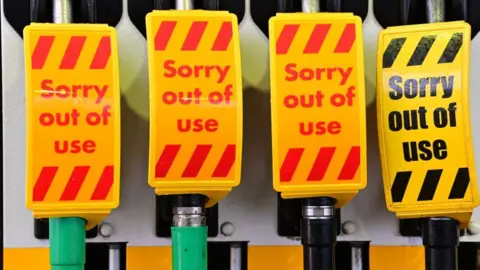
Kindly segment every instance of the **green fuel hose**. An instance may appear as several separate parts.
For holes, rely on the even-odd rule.
[[[171,227],[172,237],[172,258],[173,270],[207,270],[207,226],[188,227]]]
[[[85,229],[85,220],[81,218],[71,217],[66,218],[49,218],[49,225],[50,247],[50,258],[51,270],[84,270],[85,260],[85,240],[86,236]]]

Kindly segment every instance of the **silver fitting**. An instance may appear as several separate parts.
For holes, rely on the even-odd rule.
[[[334,218],[335,214],[335,206],[303,206],[303,208],[302,215],[304,219],[329,219]]]
[[[194,1],[192,0],[176,0],[176,9],[179,10],[190,10],[194,9]]]
[[[53,0],[53,22],[58,24],[65,23],[70,23],[73,21],[72,6],[72,0]]]
[[[173,227],[194,227],[205,226],[206,224],[205,209],[202,207],[173,207]]]
[[[426,0],[427,21],[430,23],[444,22],[445,20],[445,0]]]
[[[302,0],[302,12],[309,13],[315,13],[320,11],[320,0]]]

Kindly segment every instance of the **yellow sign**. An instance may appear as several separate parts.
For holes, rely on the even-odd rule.
[[[366,186],[366,160],[365,97],[362,28],[361,19],[350,14],[320,14],[279,14],[270,20],[270,51],[272,94],[273,170],[274,186],[285,198],[292,197],[327,196],[337,198],[339,208]]]
[[[433,24],[390,28],[380,32],[378,50],[378,90],[377,94],[378,124],[383,170],[383,178],[388,208],[400,217],[416,217],[446,215],[469,212],[478,205],[477,186],[470,126],[469,105],[469,68],[470,46],[470,26],[463,22]]]
[[[150,137],[149,184],[156,189],[157,194],[199,193],[208,195],[212,203],[220,199],[233,187],[240,183],[242,143],[242,91],[238,25],[236,16],[227,12],[209,11],[155,11],[147,15],[146,21],[149,58],[150,88]]]
[[[116,30],[106,25],[74,25],[32,24],[24,29],[25,46],[27,139],[26,202],[28,208],[34,211],[35,217],[74,216],[84,217],[94,223],[92,215],[106,214],[119,204],[120,140],[120,105]]]

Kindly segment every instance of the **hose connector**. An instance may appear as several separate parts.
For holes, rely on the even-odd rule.
[[[192,227],[205,226],[206,224],[205,207],[173,207],[173,227]]]
[[[172,201],[173,211],[173,227],[195,227],[206,226],[206,213],[205,204],[207,200],[206,196],[198,194],[190,194],[186,195],[181,195],[175,196],[173,203]]]
[[[322,197],[320,198],[309,198],[304,200],[302,210],[301,235],[301,240],[304,252],[304,270],[335,270],[335,249],[337,233],[337,227],[335,213],[336,200],[328,197]]]
[[[460,234],[458,221],[451,218],[434,217],[436,218],[430,218],[422,220],[422,232],[423,244],[425,247],[425,252],[426,270],[457,270],[458,264],[457,248],[459,244],[459,240]]]

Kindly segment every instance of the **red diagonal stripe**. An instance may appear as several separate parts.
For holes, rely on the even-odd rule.
[[[282,30],[277,40],[276,45],[276,54],[285,54],[288,52],[291,45],[299,28],[300,24],[295,24],[293,25],[285,25]]]
[[[70,39],[69,43],[66,50],[61,63],[59,69],[74,69],[77,63],[85,42],[86,40],[86,36],[72,36]]]
[[[232,23],[230,22],[224,22],[221,27],[212,48],[213,51],[223,51],[227,50],[228,47],[232,38],[233,32]]]
[[[360,147],[356,146],[355,146],[351,148],[344,165],[339,175],[338,180],[352,180],[355,176],[360,164]]]
[[[58,167],[43,167],[35,183],[33,190],[33,201],[43,201],[58,170]]]
[[[198,174],[212,147],[212,145],[197,145],[192,156],[191,157],[182,175],[182,177],[196,177]]]
[[[70,201],[75,200],[77,195],[81,188],[90,168],[90,166],[75,166],[69,180],[60,199],[62,201]]]
[[[303,154],[304,150],[304,148],[292,148],[290,149],[289,149],[284,160],[280,170],[280,182],[288,182],[292,180],[294,174]]]
[[[33,52],[32,55],[32,69],[42,69],[45,63],[52,46],[55,39],[55,36],[40,36],[37,42]]]
[[[335,153],[336,147],[322,147],[318,153],[309,175],[307,179],[307,181],[319,181],[323,180],[324,177],[329,165],[334,153]]]
[[[167,174],[177,155],[181,147],[181,145],[166,145],[160,157],[157,162],[156,166],[155,177],[157,178],[161,178],[166,177]]]
[[[331,26],[331,24],[317,24],[313,30],[308,41],[306,46],[304,49],[304,54],[318,54],[325,40]]]
[[[177,22],[173,21],[163,21],[160,25],[155,37],[155,50],[159,50],[160,51],[165,50],[168,44],[174,30],[176,26]]]
[[[106,166],[103,171],[102,174],[90,199],[93,200],[105,200],[109,193],[113,184],[114,180],[114,166]]]
[[[192,24],[188,33],[186,37],[181,50],[184,51],[195,51],[197,48],[200,42],[204,32],[207,26],[208,22],[202,21],[194,21],[196,22],[192,22]]]
[[[236,146],[234,145],[228,145],[225,150],[211,177],[227,177],[232,167],[235,162]]]
[[[106,66],[110,58],[111,52],[111,41],[109,36],[103,36],[100,41],[93,59],[90,66],[90,69],[105,69]]]
[[[334,52],[337,53],[346,53],[350,52],[351,49],[356,38],[355,28],[355,24],[347,24],[341,36]]]

